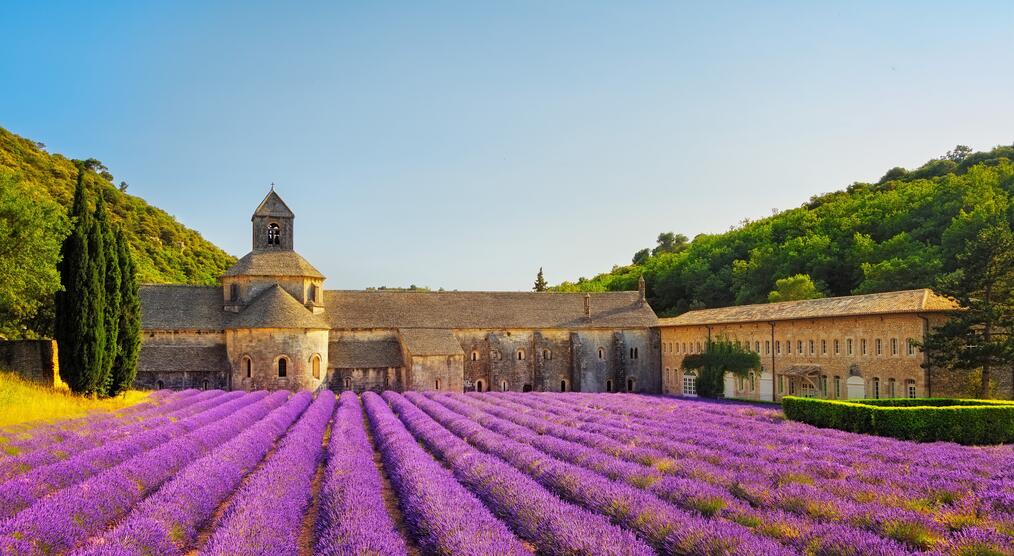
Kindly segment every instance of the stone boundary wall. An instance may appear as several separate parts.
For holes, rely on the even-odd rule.
[[[0,342],[0,369],[11,370],[17,375],[27,380],[49,387],[53,387],[60,383],[57,353],[57,344],[55,340],[5,340]]]

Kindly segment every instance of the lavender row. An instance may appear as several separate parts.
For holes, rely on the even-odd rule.
[[[518,555],[533,553],[505,525],[490,513],[484,505],[455,480],[454,476],[423,450],[379,395],[367,391],[363,397],[369,421],[386,469],[390,477],[408,527],[423,552],[450,555]]]
[[[511,526],[519,536],[535,545],[540,554],[566,555],[591,554],[616,555],[644,555],[655,554],[653,550],[634,535],[613,525],[604,517],[563,501],[540,485],[532,478],[499,459],[476,450],[439,424],[403,397],[392,392],[386,392],[384,396],[410,431],[451,468],[458,480],[484,501],[495,514]]]
[[[167,424],[179,418],[191,415],[201,408],[194,409],[195,404],[221,396],[223,391],[207,391],[199,394],[176,397],[169,403],[143,412],[135,413],[129,422],[118,420],[90,424],[84,434],[72,435],[62,441],[57,441],[48,435],[41,436],[17,456],[0,460],[0,481],[5,481],[17,475],[66,458],[71,454],[77,454],[104,444],[130,437],[140,432]]]
[[[121,556],[127,554],[183,554],[195,543],[200,527],[208,521],[219,506],[236,488],[244,476],[260,462],[275,443],[312,402],[311,393],[304,392],[295,395],[284,404],[228,442],[188,465],[151,496],[143,500],[116,527],[77,552],[78,556]]]
[[[373,448],[366,432],[362,407],[357,395],[351,391],[344,391],[332,425],[327,452],[327,463],[320,497],[316,536],[315,554],[331,556],[357,554],[381,554],[394,556],[407,554],[405,543],[397,531],[383,500],[382,477],[375,464]]]
[[[257,393],[252,397],[241,392],[233,392],[197,404],[194,408],[202,412],[181,421],[168,421],[160,426],[142,433],[85,451],[69,459],[45,465],[14,477],[0,484],[0,500],[6,501],[0,508],[0,519],[11,517],[49,493],[75,484],[147,450],[211,423],[215,419],[266,396],[266,392]]]
[[[566,499],[605,516],[633,531],[664,553],[697,554],[791,554],[787,549],[736,524],[709,521],[666,502],[651,494],[621,481],[615,481],[568,462],[569,458],[557,459],[531,446],[488,430],[476,421],[483,419],[482,413],[452,400],[447,401],[460,407],[460,413],[416,393],[407,393],[406,397],[446,428],[479,449],[496,456],[529,475],[541,484]],[[470,419],[460,419],[461,414]]]
[[[139,501],[156,489],[185,465],[201,457],[211,449],[226,442],[286,401],[289,392],[279,391],[266,396],[261,393],[244,395],[255,402],[240,409],[223,407],[209,412],[208,419],[211,424],[169,441],[154,449],[136,456],[83,482],[62,490],[36,503],[13,518],[0,523],[0,546],[16,544],[19,554],[52,554],[70,550],[101,531],[111,522],[123,516]]]
[[[649,492],[680,507],[706,516],[721,518],[750,526],[762,534],[773,537],[799,551],[813,544],[827,545],[839,543],[843,537],[862,540],[865,546],[875,548],[879,553],[907,553],[901,545],[844,525],[830,532],[833,536],[828,538],[820,523],[812,519],[788,515],[780,511],[761,511],[736,498],[728,491],[692,477],[679,478],[664,475],[658,468],[617,458],[616,454],[626,447],[610,439],[559,426],[515,410],[507,410],[493,406],[475,408],[484,414],[475,414],[485,426],[518,441],[527,443],[553,456],[570,458],[568,460],[612,479],[625,482]],[[470,410],[442,396],[440,402],[453,409]],[[644,439],[632,435],[626,442],[638,445]],[[465,398],[471,404],[482,403],[459,395],[454,398]]]
[[[323,438],[336,404],[334,393],[324,389],[283,439],[276,451],[268,457],[264,464],[237,493],[207,545],[200,553],[212,555],[299,555],[301,524],[312,497],[311,489],[314,476],[323,456]]]
[[[87,437],[95,431],[100,431],[165,411],[166,406],[189,398],[201,391],[195,390],[189,390],[142,402],[116,411],[93,412],[83,417],[52,422],[33,422],[23,423],[0,430],[0,462],[4,456],[15,456],[25,454],[33,450],[69,440]]]

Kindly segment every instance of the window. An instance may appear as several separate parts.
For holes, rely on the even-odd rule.
[[[863,356],[867,355],[867,342],[865,338],[860,340],[860,352]]]
[[[766,340],[765,343],[765,354],[770,354],[771,352],[771,344],[770,340]]]
[[[802,355],[804,352],[803,345],[803,341],[798,339],[797,344],[797,354]],[[812,348],[811,350],[812,353]],[[812,343],[811,346],[812,347]]]
[[[697,353],[702,353],[702,346],[700,342],[697,342],[696,345],[696,349]]]
[[[479,355],[478,351],[477,351],[472,350],[470,357],[471,361],[478,361],[479,357]]]
[[[316,303],[317,301],[317,286],[314,284],[310,284],[309,289],[308,298],[309,296],[309,301]]]
[[[321,360],[320,356],[315,354],[311,358],[311,363],[312,375],[314,379],[320,379],[320,364]]]
[[[207,390],[209,386],[209,381],[207,380],[203,380],[202,384],[202,388],[203,390]]]
[[[509,386],[507,381],[503,380],[502,382],[501,380],[501,391],[505,392],[509,390]]]
[[[639,355],[637,347],[632,347],[629,349],[630,359],[638,359],[638,355]]]
[[[485,384],[484,380],[480,379],[475,381],[475,387],[477,392],[481,392],[485,391]]]
[[[548,349],[543,349],[542,354],[543,360],[552,360],[552,352]]]
[[[841,398],[841,380],[840,376],[834,376],[834,398],[838,399]]]
[[[892,378],[888,380],[888,397],[892,398],[896,398],[896,380]]]
[[[246,378],[252,378],[252,359],[248,356],[243,357],[243,366],[244,364]]]
[[[815,344],[814,340],[809,340],[809,352],[811,355],[815,354]]]
[[[284,357],[278,359],[277,366],[277,371],[278,377],[282,378],[287,376],[287,359]]]
[[[882,355],[882,340],[878,338],[876,339],[875,340],[875,354],[878,356]]]
[[[517,360],[524,360],[525,358],[525,351],[522,349],[518,349],[516,354]]]
[[[670,384],[671,380],[670,368],[666,367],[668,368],[665,368],[665,383],[666,385]]]
[[[751,392],[756,391],[756,378],[755,373],[751,372],[749,374],[750,386],[750,390]]]
[[[880,379],[875,377],[872,382],[873,394],[873,398],[878,399],[880,398]]]
[[[229,289],[229,301],[238,301],[239,297],[239,285],[235,283],[231,283]]]
[[[892,338],[891,341],[891,355],[893,356],[897,356],[898,354],[898,341],[896,338]]]
[[[841,354],[840,353],[840,341],[836,338],[833,342],[833,351],[835,355]]]
[[[827,397],[828,393],[828,380],[826,375],[822,375],[820,378],[820,392],[822,397]]]
[[[775,341],[775,352],[776,354],[780,354],[781,352],[781,342],[779,341]]]
[[[568,390],[568,384],[567,380],[562,380],[560,384],[560,392],[567,392]]]
[[[634,381],[632,378],[628,378],[627,381],[627,392],[633,392],[634,390]]]
[[[277,223],[270,223],[267,228],[267,241],[268,245],[280,245],[280,229]]]
[[[613,381],[611,380],[607,380],[606,383],[606,391],[611,393],[612,391],[613,393]]]
[[[435,390],[440,390],[441,388],[441,383],[440,379],[436,379],[435,382]]]
[[[687,345],[684,341],[682,352],[684,353],[688,353],[687,349]]]
[[[913,339],[909,338],[908,340],[907,338],[907,355],[911,356],[915,354],[915,342]]]
[[[785,346],[786,350],[786,354],[791,354],[792,352],[792,344],[791,340],[787,340]]]
[[[851,339],[847,339],[846,342],[846,352],[849,356],[853,355],[853,340]]]
[[[605,352],[604,348],[600,347],[599,347],[597,351],[598,359],[600,360],[604,360]]]
[[[683,394],[690,396],[697,396],[696,387],[696,376],[692,372],[688,372],[684,374],[683,381]]]
[[[909,378],[906,382],[906,394],[908,398],[916,398],[917,396],[916,385],[915,380]]]
[[[351,390],[352,386],[350,377],[345,377],[343,383],[344,381],[344,389],[349,390]]]
[[[821,339],[821,354],[826,356],[827,352],[827,343],[825,339]]]
[[[158,380],[156,383],[156,387],[160,390],[164,388],[164,383],[162,380]]]
[[[760,343],[759,341],[755,341],[754,346],[754,350],[756,353],[760,353]]]
[[[784,386],[783,375],[778,375],[778,381],[777,379],[778,385],[778,392],[783,394],[784,390]]]

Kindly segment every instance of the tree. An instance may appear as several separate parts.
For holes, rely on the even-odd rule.
[[[1002,220],[983,228],[974,239],[969,240],[964,251],[958,255],[958,269],[942,277],[934,289],[940,294],[956,300],[961,308],[946,323],[930,332],[924,345],[927,366],[966,370],[981,370],[980,397],[989,398],[991,374],[994,368],[1011,368],[1014,364],[1014,343],[1011,333],[1014,328],[1014,236],[1009,222]]]
[[[101,272],[102,240],[87,206],[84,179],[84,168],[79,168],[71,214],[74,224],[73,230],[63,243],[59,268],[61,283],[64,289],[56,294],[55,337],[58,343],[59,370],[62,380],[68,384],[73,391],[81,393],[94,393],[101,383],[102,359],[105,352],[104,317],[104,277]]]
[[[540,266],[534,285],[533,290],[536,292],[545,292],[547,288],[548,284],[544,278],[543,272],[543,268]]]
[[[117,328],[117,355],[111,370],[111,379],[108,395],[116,395],[126,390],[135,378],[141,338],[141,324],[140,303],[136,270],[126,237],[119,228],[115,234],[116,240],[117,260],[120,266],[120,303],[119,320]]]
[[[970,155],[971,155],[973,151],[970,147],[963,145],[957,145],[955,148],[947,152],[942,158],[944,160],[948,160],[956,163],[960,163]]]
[[[814,299],[824,297],[824,295],[812,280],[808,274],[797,274],[789,277],[776,280],[775,285],[775,290],[770,292],[768,296],[768,302],[775,302]]]
[[[647,262],[648,259],[651,255],[651,251],[649,248],[645,248],[638,251],[633,255],[632,260],[633,264],[637,265],[641,265]]]
[[[60,276],[57,270],[62,241],[69,229],[69,222],[62,208],[54,202],[38,194],[12,174],[0,173],[0,274],[3,278],[0,282],[0,334],[8,338],[20,338],[51,334],[52,323],[39,327],[36,321],[46,321],[52,313],[53,294],[61,288]]]
[[[121,283],[121,266],[118,259],[117,238],[109,221],[103,197],[100,192],[96,203],[95,220],[96,231],[101,236],[103,247],[103,256],[100,262],[104,278],[104,329],[106,340],[101,377],[102,381],[99,386],[98,391],[101,395],[108,395],[112,379],[112,370],[118,351],[118,328],[120,319]]]
[[[750,372],[760,372],[762,368],[759,354],[744,349],[727,339],[720,337],[714,340],[710,339],[706,342],[704,353],[687,355],[683,361],[683,368],[698,371],[696,387],[699,396],[716,398],[723,392],[725,372],[732,372],[735,376],[745,378],[749,376]]]
[[[676,234],[672,232],[663,232],[658,235],[657,240],[657,245],[652,251],[652,255],[658,255],[664,253],[675,253],[686,249],[689,240],[684,234]]]

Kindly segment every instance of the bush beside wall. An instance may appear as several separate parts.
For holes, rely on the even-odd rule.
[[[1000,444],[1014,442],[1014,402],[987,400],[968,400],[933,398],[919,399],[893,399],[850,401],[828,400],[787,396],[781,402],[787,418],[821,427],[923,442],[950,441],[968,445]]]

